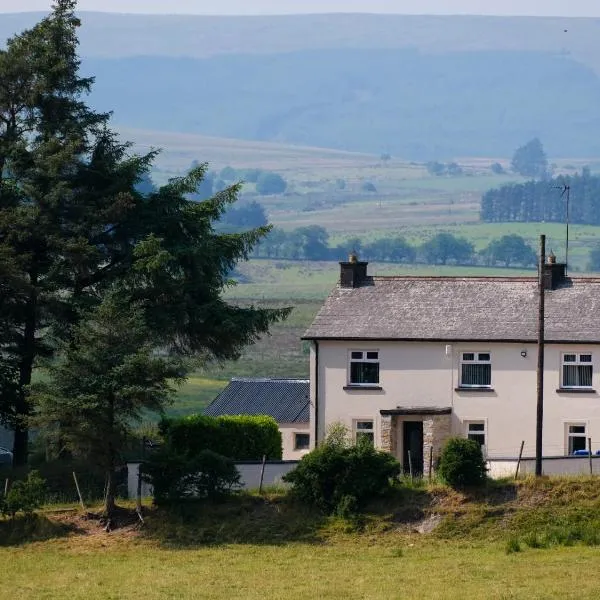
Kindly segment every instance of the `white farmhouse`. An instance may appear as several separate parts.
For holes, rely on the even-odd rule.
[[[488,458],[516,457],[524,440],[524,457],[535,455],[538,278],[368,276],[367,263],[350,256],[350,261],[341,263],[341,278],[303,338],[312,342],[310,358],[311,440],[322,440],[330,423],[344,422],[356,437],[367,436],[380,448],[393,453],[407,469],[410,457],[414,471],[428,472],[430,452],[435,459],[448,436],[466,436],[481,443]],[[566,277],[565,265],[552,262],[544,265],[546,342],[544,382],[545,386],[543,456],[565,456],[585,448],[590,437],[594,453],[600,446],[600,279]]]

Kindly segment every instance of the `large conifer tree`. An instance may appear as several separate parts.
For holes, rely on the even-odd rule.
[[[175,352],[221,358],[236,358],[242,347],[268,331],[269,324],[286,316],[286,311],[230,306],[221,297],[230,270],[239,259],[244,259],[268,227],[239,234],[218,235],[212,225],[237,197],[239,188],[234,186],[201,203],[192,203],[185,198],[196,190],[206,171],[203,165],[147,196],[137,189],[156,155],[133,156],[108,128],[108,116],[92,111],[83,101],[94,80],[78,75],[76,0],[56,0],[52,13],[33,28],[11,39],[0,55],[0,291],[2,295],[0,325],[0,416],[15,429],[14,462],[23,465],[28,455],[28,419],[33,409],[28,391],[36,360],[52,356],[59,344],[69,339],[76,324],[101,301],[106,290],[119,283],[134,300],[160,346]]]

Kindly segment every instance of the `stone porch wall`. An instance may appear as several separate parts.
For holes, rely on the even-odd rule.
[[[396,444],[397,426],[396,417],[389,415],[382,415],[381,418],[380,445],[380,449],[391,454],[396,454]]]
[[[445,414],[441,415],[417,415],[411,416],[411,420],[423,420],[423,472],[425,476],[429,476],[429,469],[430,449],[432,449],[433,463],[435,465],[441,453],[442,448],[449,437],[451,437],[451,414]],[[395,455],[397,454],[397,445],[398,417],[393,415],[382,415],[380,425],[380,449]]]
[[[433,462],[434,468],[439,458],[443,447],[445,443],[451,436],[451,415],[428,415],[423,418],[424,440],[423,445],[424,467],[424,475],[429,476],[430,460],[430,453],[432,450]]]

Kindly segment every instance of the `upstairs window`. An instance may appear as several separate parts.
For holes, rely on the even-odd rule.
[[[593,368],[592,361],[592,355],[588,353],[584,354],[570,353],[565,353],[562,357],[562,387],[567,388],[592,388],[592,382]]]
[[[488,352],[463,352],[461,355],[461,376],[460,387],[491,387],[491,354]]]
[[[379,385],[379,351],[351,351],[350,356],[350,376],[349,381],[350,385]]]

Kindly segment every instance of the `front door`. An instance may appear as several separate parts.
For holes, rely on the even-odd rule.
[[[412,471],[413,475],[421,475],[423,472],[423,421],[403,421],[403,465],[405,474],[410,472],[410,465],[412,465]]]

